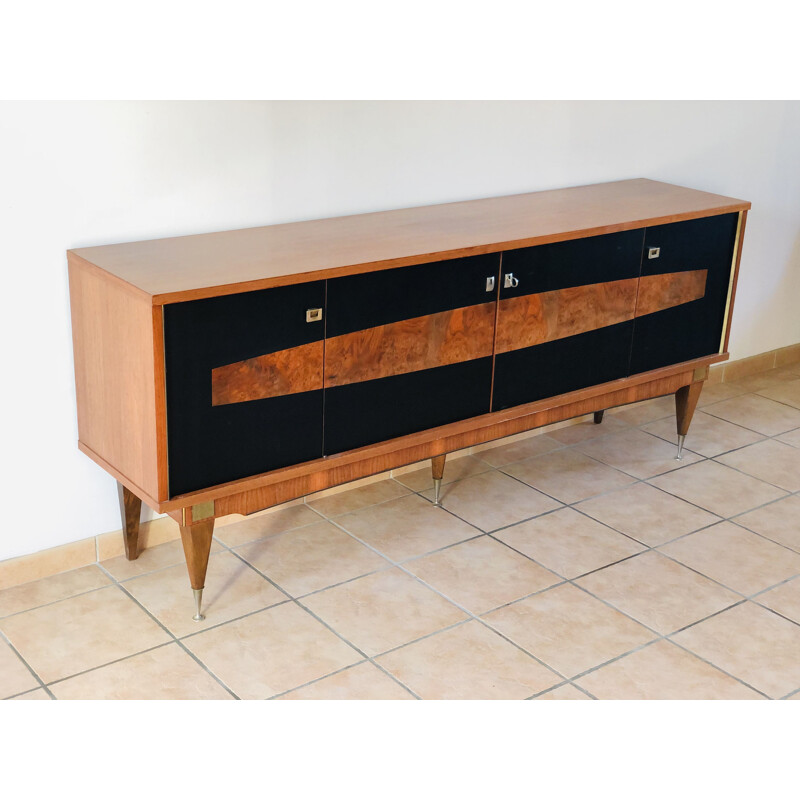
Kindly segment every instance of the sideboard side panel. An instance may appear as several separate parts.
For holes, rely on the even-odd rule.
[[[159,496],[158,455],[156,412],[156,386],[154,360],[153,308],[145,297],[127,289],[119,282],[69,258],[69,278],[79,439],[85,447],[111,465],[134,486],[154,498],[165,499]]]

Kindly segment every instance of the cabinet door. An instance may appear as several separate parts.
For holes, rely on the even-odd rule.
[[[627,376],[644,230],[635,230],[508,251],[503,254],[500,302],[498,313],[495,370],[492,408],[497,410],[560,394]]]
[[[174,496],[322,456],[322,385],[324,280],[311,283],[167,305],[164,310],[167,415],[170,496]],[[320,310],[307,316],[309,309]]]
[[[491,254],[348,276],[328,281],[325,353],[325,454],[332,454],[489,412],[499,254]]]
[[[646,231],[644,253],[631,362],[631,374],[637,373],[719,352],[730,280],[738,213],[710,217],[650,227]]]

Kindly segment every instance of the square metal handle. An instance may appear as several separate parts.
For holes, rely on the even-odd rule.
[[[306,310],[306,322],[314,322],[322,320],[322,308],[314,308]]]
[[[648,250],[648,259],[657,259],[660,255],[660,247],[650,247]]]

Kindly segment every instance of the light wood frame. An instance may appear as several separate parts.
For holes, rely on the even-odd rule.
[[[709,365],[729,359],[727,349],[749,202],[640,179],[592,186],[240,231],[68,251],[80,449],[134,495],[160,513],[166,512],[187,529],[202,522],[206,533],[214,518],[234,513],[249,514],[329,487],[576,416],[667,394],[677,394],[679,427],[687,427]],[[169,495],[164,342],[164,304],[177,302],[567,240],[734,212],[739,216],[721,348],[717,354],[432,429],[175,497]],[[282,257],[278,264],[270,246]]]

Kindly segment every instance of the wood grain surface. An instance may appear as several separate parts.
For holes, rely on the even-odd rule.
[[[325,384],[326,388],[417,371],[457,363],[492,355],[495,317],[495,301],[481,304],[449,310],[345,334],[325,340]]]
[[[217,406],[322,389],[323,359],[324,346],[321,340],[222,366],[212,370],[212,405]]]
[[[436,455],[431,458],[432,480],[439,480],[443,479],[446,459],[446,454],[442,454],[440,455]]]
[[[216,406],[321,389],[323,385],[323,350],[325,389],[438,367],[507,352],[591,331],[698,299],[704,296],[707,270],[696,270],[599,283],[503,299],[496,314],[495,302],[454,309],[344,334],[320,341],[222,366],[212,370],[212,404]],[[497,333],[493,350],[496,317]]]
[[[121,483],[117,482],[125,555],[127,560],[137,560],[139,553],[139,537],[142,500]]]
[[[707,270],[697,270],[644,276],[640,277],[638,296],[636,303],[636,316],[642,316],[699,299],[705,295],[707,276]]]
[[[676,401],[676,427],[678,435],[687,435],[704,384],[703,380],[692,383],[677,390],[675,395]]]
[[[344,275],[554,242],[747,209],[749,202],[646,179],[636,179],[586,186],[309,221],[296,222],[239,230],[75,249],[70,252],[103,269],[151,298],[154,304],[207,297]]]
[[[147,299],[129,291],[120,283],[101,271],[69,259],[69,281],[79,442],[111,464],[134,485],[145,491],[137,496],[166,499],[165,483],[159,474],[159,452],[164,443],[158,440],[160,427],[157,402],[158,386],[154,354],[163,343],[155,341],[153,308]]]
[[[192,589],[200,589],[204,588],[214,527],[214,517],[189,525],[180,525],[180,533]]]
[[[615,324],[633,318],[635,312],[638,277],[624,280],[593,284],[503,299],[500,303],[497,326],[496,353],[503,353],[571,336]]]
[[[728,316],[721,354],[531,404],[463,421],[168,500],[162,304],[556,242],[739,211],[742,221],[730,293],[733,308],[748,202],[643,179],[574,188],[183,237],[72,250],[68,253],[80,449],[157,511],[171,512],[204,500],[226,498],[227,507],[251,511],[325,487],[581,413],[671,391],[689,383],[683,370],[727,359]],[[452,318],[397,337],[402,352],[385,355],[367,341],[350,342],[351,356],[343,343],[337,366],[339,376],[396,370],[405,357],[422,364],[484,350],[482,341],[473,344]],[[560,302],[545,302],[524,326],[527,336],[567,336],[588,324],[610,323],[628,313],[627,290],[598,296],[585,305],[587,320],[561,311]],[[293,374],[289,352],[282,370],[274,353],[270,363],[249,366],[245,377],[263,391],[274,392],[281,381],[292,390],[312,377]],[[697,274],[693,285],[643,286],[638,314],[671,306],[658,303],[688,302],[700,289]],[[498,316],[497,329],[529,314],[527,309],[510,314],[503,324],[500,304],[491,304]],[[373,356],[371,365],[361,373],[352,352]],[[235,391],[236,370],[231,370],[219,398]],[[423,349],[418,342],[439,334],[438,348]],[[511,332],[496,350],[511,346]],[[445,333],[453,324],[455,334],[450,344]],[[526,346],[517,337],[513,347]]]

